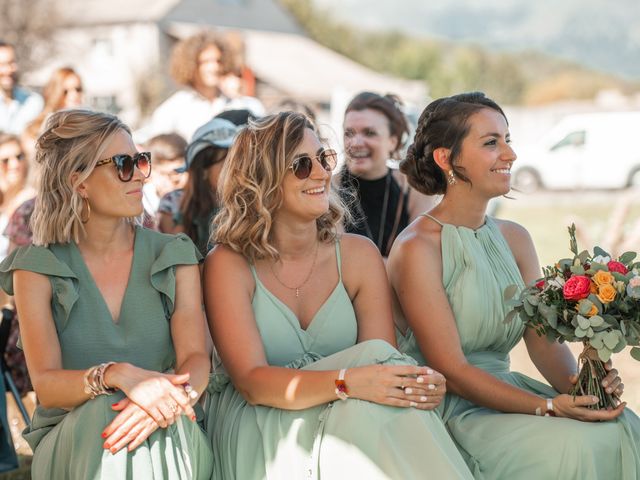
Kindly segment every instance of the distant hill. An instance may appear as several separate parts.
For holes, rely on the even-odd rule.
[[[369,0],[312,0],[317,7],[329,11],[334,18],[362,29],[397,30],[405,34],[476,43],[484,47],[508,51],[531,49],[570,60],[601,71],[635,80],[640,79],[640,2],[636,0],[463,0],[432,1],[422,0],[373,1]]]

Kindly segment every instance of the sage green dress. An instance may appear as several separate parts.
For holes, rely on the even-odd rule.
[[[442,406],[443,420],[477,479],[498,480],[502,479],[623,480],[636,480],[640,478],[640,420],[628,408],[618,420],[601,423],[582,422],[569,419],[520,414],[507,414],[478,406],[449,392]],[[510,249],[494,220],[487,216],[485,225],[476,230],[442,223],[430,216],[443,227],[441,232],[443,284],[455,317],[462,347],[468,362],[492,374],[503,381],[546,398],[559,394],[550,386],[510,370],[509,351],[521,340],[525,328],[521,322],[503,323],[508,310],[503,300],[503,289],[512,284],[523,286],[523,280]],[[425,363],[412,331],[408,331],[400,343],[400,349],[414,357],[420,365]]]
[[[13,293],[13,271],[18,270],[32,271],[48,276],[52,289],[51,307],[62,355],[62,368],[73,370],[84,370],[103,361],[127,362],[142,368],[162,372],[173,368],[176,360],[171,336],[170,323],[175,297],[175,266],[198,264],[201,256],[186,235],[166,235],[136,227],[133,262],[118,322],[113,321],[109,310],[75,243],[54,244],[47,247],[29,246],[19,248],[0,264],[0,285],[9,295]],[[171,427],[157,430],[140,446],[129,454],[125,448],[113,455],[102,447],[101,431],[118,415],[110,406],[124,397],[119,391],[111,395],[102,395],[70,410],[36,408],[31,427],[24,431],[24,436],[34,451],[31,478],[52,480],[89,479],[209,479],[212,467],[212,457],[206,436],[197,424],[183,416]]]
[[[472,479],[471,474],[447,433],[437,413],[408,408],[396,408],[354,399],[333,402],[302,410],[286,410],[248,404],[230,382],[218,363],[210,385],[211,398],[207,414],[207,432],[211,440],[214,454],[214,479],[243,480],[263,479],[276,480],[321,479],[333,480],[350,479]],[[308,370],[329,370],[375,364],[396,365],[416,364],[411,358],[401,354],[389,344],[381,340],[369,340],[356,345],[357,325],[354,310],[342,280],[339,243],[335,250],[341,278],[306,330],[302,329],[298,319],[288,307],[265,288],[252,267],[256,285],[253,300],[253,310],[269,365]]]

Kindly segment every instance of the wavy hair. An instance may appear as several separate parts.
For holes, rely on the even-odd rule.
[[[47,121],[45,130],[37,140],[35,161],[38,166],[37,193],[31,224],[34,244],[45,246],[54,243],[78,242],[82,228],[81,214],[83,206],[82,198],[77,191],[77,187],[88,178],[106,149],[113,135],[119,130],[123,130],[130,134],[130,129],[116,117],[110,114],[79,109],[60,111],[52,114]],[[128,219],[132,223],[137,223],[137,219]]]
[[[316,133],[314,126],[306,116],[300,113],[290,111],[282,112],[253,121],[239,133],[228,155],[221,173],[219,194],[222,208],[212,221],[216,226],[209,242],[227,245],[253,262],[264,258],[279,259],[279,253],[272,242],[274,216],[283,203],[283,181],[292,162],[294,153],[302,141],[305,129],[309,129]],[[316,219],[318,239],[324,242],[333,241],[337,236],[337,227],[345,213],[339,197],[333,192],[329,192],[329,211]]]
[[[183,86],[194,87],[198,71],[198,60],[200,55],[207,47],[214,46],[220,51],[220,76],[228,73],[234,69],[234,58],[227,41],[224,38],[209,31],[204,31],[185,39],[176,44],[172,51],[170,62],[170,75],[176,83]]]

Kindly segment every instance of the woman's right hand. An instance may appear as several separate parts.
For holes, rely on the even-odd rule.
[[[437,407],[443,399],[446,392],[446,382],[444,376],[428,367],[420,366],[400,366],[372,365],[347,369],[344,379],[351,397],[369,401],[381,404],[399,407],[412,407],[427,410],[431,410]]]
[[[614,409],[608,409],[594,410],[587,408],[587,406],[597,404],[599,400],[597,397],[587,396],[578,396],[574,397],[568,394],[560,394],[553,399],[554,412],[560,417],[565,417],[583,421],[605,421],[612,420],[621,415],[627,403],[623,402]]]
[[[160,427],[165,428],[169,425],[173,424],[179,415],[184,414],[194,420],[195,413],[191,405],[190,400],[182,385],[189,381],[189,374],[166,374],[139,368],[129,364],[116,364],[109,368],[111,376],[115,381],[110,381],[109,385],[119,387],[131,401],[138,405],[154,419]]]

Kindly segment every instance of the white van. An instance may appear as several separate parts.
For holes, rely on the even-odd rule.
[[[609,112],[605,113],[579,114],[567,116],[547,133],[532,147],[516,151],[518,158],[512,167],[512,187],[524,192],[532,192],[539,188],[558,189],[601,188],[606,189],[640,185],[640,112]]]

